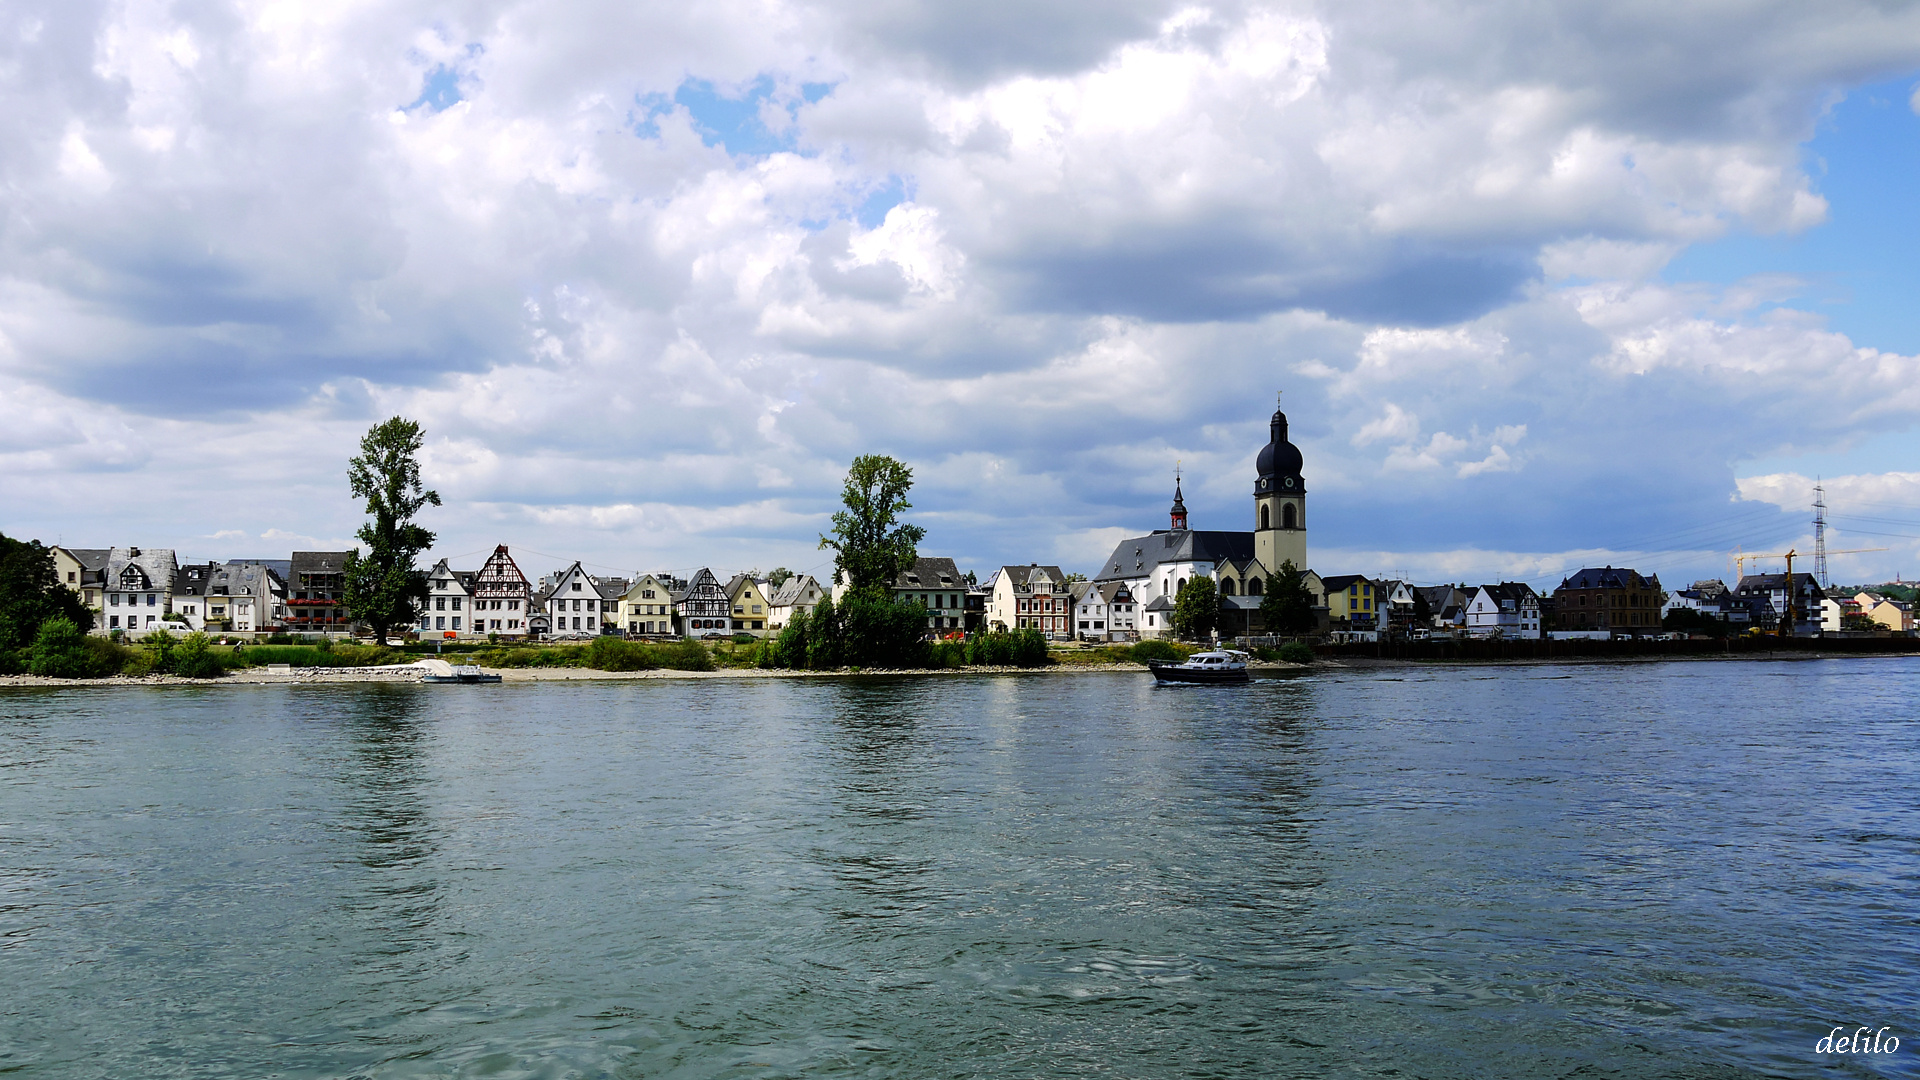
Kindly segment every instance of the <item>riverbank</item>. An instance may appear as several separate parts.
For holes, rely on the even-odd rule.
[[[1149,674],[1146,665],[1121,662],[1094,664],[1051,664],[1045,667],[975,666],[958,668],[798,670],[750,668],[722,668],[710,671],[659,670],[621,671],[557,667],[482,669],[502,677],[502,683],[678,680],[880,678],[992,675],[1052,676],[1109,673]],[[1807,661],[1844,658],[1916,658],[1920,652],[1842,653],[1788,649],[1762,652],[1590,655],[1535,657],[1415,659],[1387,656],[1350,655],[1318,659],[1310,665],[1255,661],[1248,666],[1257,675],[1299,675],[1322,671],[1409,670],[1442,668],[1634,665],[1685,662]],[[411,664],[369,668],[245,668],[215,679],[191,679],[172,675],[116,676],[87,679],[65,679],[28,675],[0,676],[0,688],[35,688],[97,686],[175,686],[403,683],[420,683],[426,669]]]
[[[1051,665],[1039,668],[988,666],[922,669],[842,669],[831,671],[801,671],[778,669],[742,668],[695,671],[660,669],[618,672],[579,668],[523,668],[483,669],[486,673],[501,675],[503,684],[527,682],[752,679],[883,678],[976,675],[1067,675],[1112,672],[1149,673],[1147,666],[1127,662],[1095,665]],[[191,679],[168,675],[116,676],[91,679],[64,679],[27,675],[0,676],[0,687],[172,686],[389,683],[419,683],[426,670],[411,664],[380,668],[247,668],[216,679]],[[1249,668],[1257,672],[1301,674],[1312,670],[1308,665],[1255,662]]]

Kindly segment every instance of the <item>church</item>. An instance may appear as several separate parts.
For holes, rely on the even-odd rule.
[[[1121,541],[1091,581],[1095,584],[1124,583],[1141,605],[1138,631],[1142,639],[1172,635],[1171,618],[1176,596],[1190,577],[1205,576],[1215,579],[1223,602],[1222,635],[1247,632],[1254,626],[1267,579],[1289,560],[1308,577],[1308,587],[1318,596],[1324,590],[1307,569],[1307,528],[1302,453],[1289,441],[1287,418],[1278,408],[1271,419],[1269,441],[1258,454],[1253,492],[1253,528],[1250,532],[1190,529],[1178,474],[1168,529]]]

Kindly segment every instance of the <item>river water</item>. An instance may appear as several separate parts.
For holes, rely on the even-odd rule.
[[[1156,688],[1141,674],[555,683],[468,687],[348,685],[0,691],[0,1073],[29,1077],[1319,1077],[1691,1077],[1916,1075],[1920,1023],[1920,661],[1848,660],[1375,670],[1261,682],[1249,688]],[[1889,1027],[1897,1054],[1817,1054],[1815,1044],[1837,1024]]]

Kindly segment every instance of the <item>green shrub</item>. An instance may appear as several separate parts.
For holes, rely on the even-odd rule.
[[[1024,628],[1013,633],[997,632],[975,636],[967,640],[966,657],[969,664],[987,666],[1009,666],[1032,667],[1044,666],[1048,661],[1046,639],[1037,629]]]
[[[667,669],[689,671],[711,671],[715,669],[714,659],[706,646],[696,640],[688,638],[659,650],[659,664]]]
[[[55,617],[42,622],[28,653],[27,668],[32,674],[58,678],[87,678],[111,675],[124,666],[129,650],[108,639],[90,638],[72,621],[64,617]]]
[[[967,644],[963,641],[941,641],[933,644],[929,650],[928,666],[935,668],[959,668],[967,665]]]
[[[227,666],[222,657],[214,652],[206,633],[196,632],[186,636],[172,651],[171,658],[174,674],[190,678],[213,678],[227,673]]]
[[[1169,642],[1161,640],[1146,640],[1133,645],[1128,652],[1132,662],[1144,664],[1151,660],[1179,662],[1185,659],[1186,654]]]
[[[766,652],[766,662],[769,666],[787,669],[802,669],[808,666],[810,625],[812,621],[806,611],[796,611]]]
[[[588,668],[606,671],[626,671],[651,670],[661,666],[652,648],[644,643],[625,640],[614,636],[602,636],[593,640],[585,649],[581,662]]]
[[[279,632],[269,635],[265,643],[275,645],[290,645],[295,644],[295,640],[291,634],[283,632]]]
[[[1284,644],[1278,649],[1278,659],[1285,662],[1299,664],[1309,664],[1313,662],[1314,655],[1310,647],[1304,643],[1295,641]]]
[[[478,652],[473,657],[474,662],[484,667],[505,668],[584,667],[585,648],[577,646],[548,646],[544,647],[501,647]]]
[[[142,638],[140,643],[143,648],[145,662],[143,671],[122,670],[127,674],[146,674],[150,672],[169,673],[173,670],[172,654],[177,641],[167,629],[158,629]]]
[[[132,677],[140,677],[155,673],[156,668],[154,657],[148,650],[128,650],[128,654],[119,672],[120,674]]]

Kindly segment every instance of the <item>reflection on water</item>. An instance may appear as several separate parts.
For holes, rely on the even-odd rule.
[[[0,1069],[24,1076],[1068,1076],[1754,1076],[1816,1073],[1812,1044],[1834,1023],[1913,1024],[1920,733],[1907,716],[1920,676],[1912,662],[1406,670],[1168,691],[1125,675],[432,687],[235,687],[0,694]],[[1769,710],[1743,707],[1764,680]]]
[[[347,837],[349,857],[360,870],[343,882],[342,906],[353,913],[364,935],[363,954],[355,964],[360,977],[369,980],[412,980],[434,975],[461,957],[458,941],[442,934],[437,926],[446,885],[439,874],[437,828],[431,810],[433,778],[428,759],[433,721],[427,689],[412,686],[376,687],[345,700],[330,720],[340,745],[338,782],[344,793],[334,827]]]

